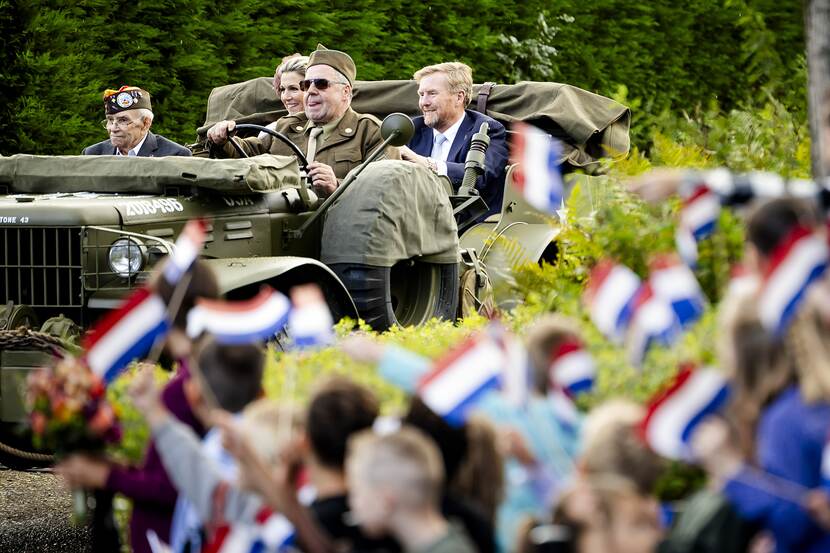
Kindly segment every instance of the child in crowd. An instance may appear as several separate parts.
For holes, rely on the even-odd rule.
[[[372,535],[392,534],[402,545],[405,551],[423,553],[472,553],[476,550],[461,530],[448,523],[441,513],[440,502],[443,486],[443,467],[440,455],[435,445],[418,430],[405,426],[396,432],[381,436],[368,431],[359,435],[350,441],[347,468],[349,487],[349,504],[363,530]]]
[[[150,440],[143,462],[140,466],[126,466],[104,459],[82,455],[72,455],[61,462],[55,469],[66,479],[70,486],[94,490],[99,489],[121,494],[132,500],[129,537],[133,553],[151,553],[146,537],[147,530],[153,530],[163,541],[168,541],[173,514],[178,494],[161,462],[155,441]],[[214,299],[220,295],[215,275],[204,262],[197,260],[191,270],[191,275],[165,344],[165,354],[178,362],[178,369],[162,391],[161,399],[166,409],[201,437],[205,431],[204,426],[195,416],[186,399],[184,387],[190,376],[188,358],[191,352],[191,343],[186,334],[187,315],[199,297]],[[160,270],[155,272],[152,286],[165,302],[169,304],[175,288],[162,278]]]

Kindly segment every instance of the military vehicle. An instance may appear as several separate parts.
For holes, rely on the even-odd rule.
[[[374,195],[351,193],[386,162],[366,163],[346,179],[351,184],[321,203],[301,178],[302,152],[295,159],[267,155],[235,160],[18,155],[0,159],[0,463],[9,465],[42,461],[47,457],[25,454],[26,444],[10,429],[25,418],[22,389],[27,373],[45,362],[51,348],[71,349],[88,326],[146,280],[156,261],[173,250],[175,239],[188,219],[204,216],[210,220],[203,258],[216,270],[223,293],[234,300],[253,296],[265,282],[284,292],[298,283],[319,283],[336,319],[363,316],[376,328],[423,323],[433,317],[454,318],[462,302],[474,309],[483,304],[482,292],[489,282],[507,291],[511,266],[553,258],[556,229],[544,220],[527,216],[532,212],[508,184],[501,214],[476,223],[476,195],[469,192],[460,195],[429,181],[419,193],[430,195],[443,223],[431,227],[436,237],[403,249],[356,240],[354,248],[374,247],[381,263],[325,263],[320,240],[326,225],[347,221],[341,228],[349,230],[349,214],[334,215],[339,207],[356,198],[371,205]],[[477,86],[479,109],[507,123],[517,119],[529,120],[566,141],[565,163],[590,170],[605,150],[628,151],[628,110],[623,105],[572,87],[547,83],[522,83],[518,85]],[[258,132],[282,113],[269,79],[262,78],[215,89],[209,101],[207,121],[200,134],[218,120],[234,118],[242,131]],[[395,111],[417,114],[417,89],[411,81],[357,82],[353,108],[385,117]],[[385,119],[382,135],[392,144],[406,143],[408,117],[394,116]],[[392,244],[400,230],[394,221],[377,229]],[[380,220],[391,218],[382,201],[372,208]],[[513,299],[507,292],[495,300],[505,306]],[[460,295],[460,280],[468,284]]]

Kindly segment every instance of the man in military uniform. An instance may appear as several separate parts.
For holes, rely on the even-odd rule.
[[[151,107],[150,94],[141,88],[123,85],[119,90],[105,90],[103,97],[106,118],[102,123],[109,133],[110,138],[86,148],[82,151],[82,155],[106,155],[151,157],[174,156],[191,156],[190,150],[163,137],[149,132],[154,116]]]
[[[309,161],[308,173],[316,192],[322,196],[330,195],[347,173],[360,164],[383,140],[380,133],[380,121],[372,115],[357,113],[351,109],[352,89],[356,74],[355,64],[348,54],[318,45],[318,49],[311,54],[305,77],[300,86],[305,92],[305,112],[309,122],[301,126],[295,118],[288,117],[277,121],[276,130],[284,134],[293,142],[302,149]],[[207,133],[208,139],[214,144],[222,146],[221,154],[227,157],[234,157],[238,155],[232,145],[228,143],[228,132],[234,129],[235,121],[222,121],[213,126]],[[291,150],[279,140],[272,140],[270,150],[266,149],[257,137],[237,141],[248,155],[267,153],[282,155],[292,155]],[[396,149],[389,147],[386,153],[387,158],[400,159]]]

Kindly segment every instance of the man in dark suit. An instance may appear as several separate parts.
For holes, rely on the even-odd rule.
[[[148,92],[137,87],[122,86],[119,90],[105,90],[103,98],[106,118],[102,123],[109,133],[111,138],[83,149],[82,155],[106,155],[151,157],[174,156],[191,156],[190,150],[163,137],[149,132],[154,117],[151,107],[150,96]]]
[[[508,157],[505,127],[493,118],[474,111],[465,109],[472,95],[472,71],[468,65],[457,62],[449,62],[425,67],[414,74],[414,78],[419,84],[419,107],[424,115],[414,118],[415,132],[407,147],[401,147],[401,158],[422,165],[441,175],[447,176],[457,191],[463,179],[465,161],[473,136],[484,122],[489,123],[490,144],[486,154],[485,173],[479,176],[475,186],[489,207],[486,216],[501,212],[505,173]]]

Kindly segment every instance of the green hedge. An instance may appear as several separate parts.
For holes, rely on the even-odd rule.
[[[803,120],[805,79],[801,3],[766,0],[691,0],[680,7],[672,1],[576,0],[446,0],[440,3],[393,0],[237,0],[151,0],[129,3],[94,0],[62,2],[38,0],[26,3],[0,0],[0,153],[72,154],[107,135],[96,123],[102,118],[100,96],[103,89],[132,83],[151,90],[157,115],[155,130],[180,142],[192,141],[203,118],[208,93],[215,86],[272,73],[275,63],[286,53],[311,51],[318,42],[350,52],[357,62],[360,79],[407,78],[424,64],[460,58],[474,67],[477,81],[512,82],[518,78],[561,81],[635,103],[635,143],[648,144],[652,119],[665,111],[693,110],[714,100],[728,110],[772,93]]]

